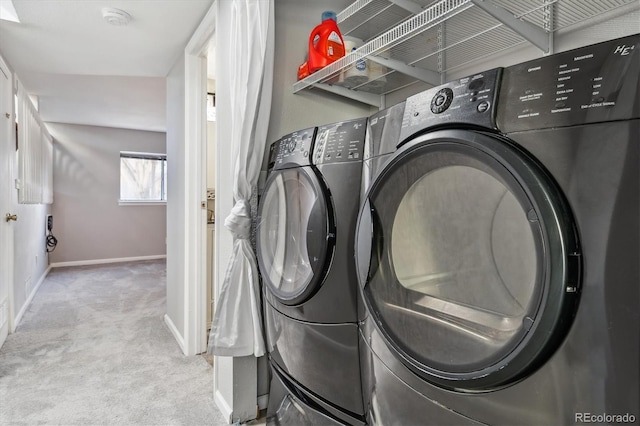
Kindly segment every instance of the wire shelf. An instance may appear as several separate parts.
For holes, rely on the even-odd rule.
[[[366,41],[364,45],[335,62],[292,85],[295,93],[321,83],[343,87],[352,91],[383,95],[423,80],[434,85],[439,83],[435,77],[518,45],[532,43],[527,37],[532,26],[537,34],[548,37],[555,31],[594,20],[604,14],[635,3],[635,8],[640,9],[640,2],[632,0],[483,0],[483,4],[477,7],[478,0],[412,0],[409,8],[405,0],[358,0],[337,15],[339,26],[343,35],[349,35]],[[376,79],[359,84],[344,81],[344,73],[358,61],[374,56],[388,57],[401,62],[403,67],[389,66],[384,74]],[[483,10],[487,4],[508,12],[502,16]],[[423,70],[427,79],[411,76],[413,70]],[[525,29],[517,31],[520,25]]]

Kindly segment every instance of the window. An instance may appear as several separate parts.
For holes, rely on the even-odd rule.
[[[165,202],[167,198],[167,194],[166,183],[167,179],[166,154],[131,152],[120,152],[120,201],[125,202]]]

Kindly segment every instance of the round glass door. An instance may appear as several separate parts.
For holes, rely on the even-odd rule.
[[[314,293],[322,281],[329,253],[333,248],[333,240],[327,205],[319,182],[309,167],[302,167],[275,171],[268,180],[259,207],[257,233],[257,253],[258,261],[263,278],[269,289],[281,302],[291,305],[301,303]]]
[[[506,142],[484,135],[445,131],[417,141],[402,149],[380,174],[367,199],[372,225],[372,241],[362,246],[372,248],[364,296],[372,314],[389,344],[406,364],[428,380],[449,389],[473,391],[492,389],[516,381],[542,361],[563,336],[574,315],[578,292],[579,266],[575,228],[568,209],[555,185],[534,162]],[[514,149],[505,155],[505,148]]]

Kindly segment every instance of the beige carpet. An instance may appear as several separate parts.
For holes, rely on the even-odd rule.
[[[165,288],[166,270],[163,260],[53,269],[43,283],[15,333],[10,335],[0,351],[0,425],[221,425],[226,424],[212,400],[212,366],[201,356],[185,357],[163,321],[166,305]]]

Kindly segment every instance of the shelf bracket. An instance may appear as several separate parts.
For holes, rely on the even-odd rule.
[[[367,59],[399,72],[417,79],[432,85],[436,86],[441,84],[441,77],[439,73],[434,71],[421,68],[409,65],[401,61],[395,59],[382,57],[380,56],[372,55],[367,57]]]
[[[470,0],[473,4],[483,10],[509,28],[516,32],[545,53],[549,52],[549,44],[550,34],[541,29],[537,26],[526,21],[517,18],[510,12],[503,8],[494,5],[488,0]]]
[[[381,97],[382,96],[366,92],[350,90],[346,88],[339,86],[331,85],[323,83],[315,83],[312,87],[318,88],[341,96],[347,98],[354,100],[379,108],[381,107]]]
[[[410,0],[389,0],[390,2],[410,12],[415,15],[423,11],[423,8],[418,4]]]

